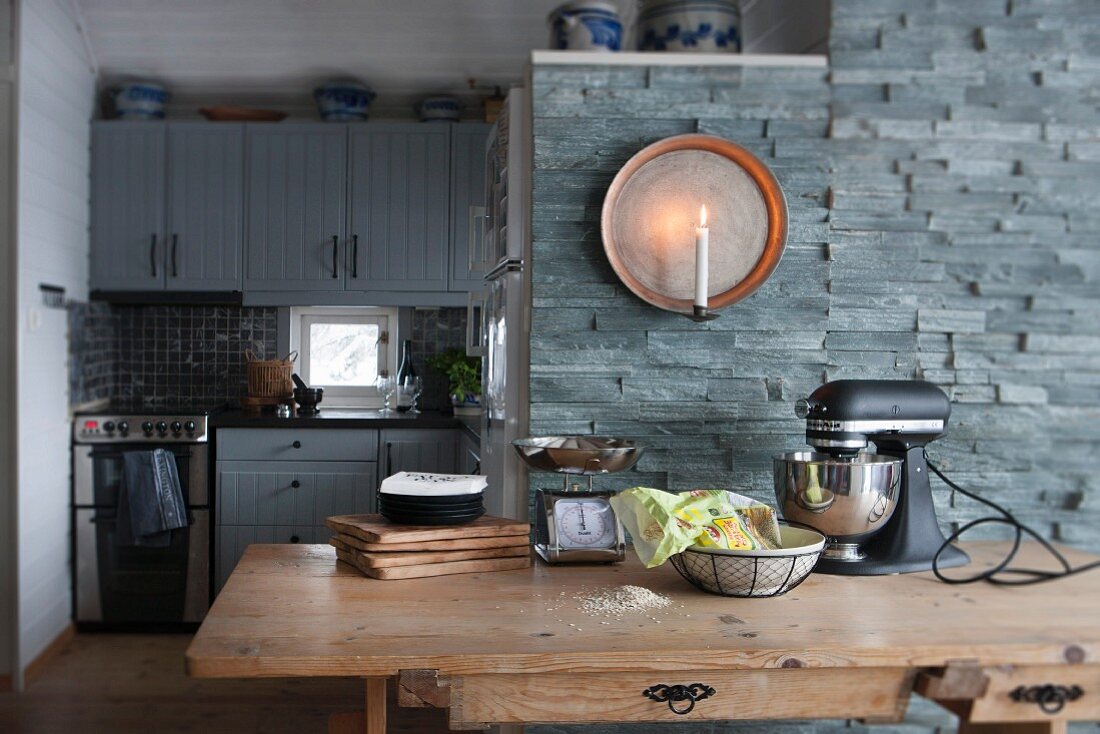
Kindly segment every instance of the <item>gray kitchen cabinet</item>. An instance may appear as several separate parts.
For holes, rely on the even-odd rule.
[[[128,122],[93,123],[91,158],[91,236],[90,283],[92,290],[117,291],[163,290],[165,282],[165,152],[167,129],[163,123]]]
[[[456,449],[456,472],[460,474],[481,475],[480,441],[475,438],[465,431],[461,431],[458,438]]]
[[[219,526],[215,536],[215,592],[220,591],[247,548],[250,544],[296,544],[327,543],[332,533],[327,528],[304,525],[292,525],[288,526]]]
[[[454,429],[391,429],[381,431],[380,444],[380,480],[402,471],[442,473],[453,473],[457,472],[456,455],[458,440],[458,431]]]
[[[244,288],[262,291],[331,291],[344,289],[347,159],[347,126],[321,123],[304,124],[246,124],[246,256]]]
[[[168,125],[168,164],[166,250],[165,264],[166,288],[171,291],[236,291],[242,288],[244,172],[244,125],[221,123],[217,125],[200,122],[173,123]]]
[[[451,126],[414,123],[382,123],[349,126],[350,147],[349,166],[349,205],[347,290],[446,292],[449,278],[450,202],[450,152]]]
[[[486,161],[485,156],[486,140],[492,125],[486,124],[459,124],[452,127],[451,150],[451,238],[449,290],[459,292],[478,290],[483,287],[482,273],[470,270],[471,248],[478,249],[484,230]]]

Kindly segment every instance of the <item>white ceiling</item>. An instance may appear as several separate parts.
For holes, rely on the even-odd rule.
[[[380,93],[380,103],[432,93],[468,91],[467,79],[474,78],[483,84],[507,84],[520,80],[530,50],[547,47],[546,15],[563,0],[74,0],[104,84],[125,78],[146,77],[166,82],[179,101],[225,101],[233,99],[279,102],[295,97],[310,105],[309,93],[318,82],[338,77],[362,79]]]

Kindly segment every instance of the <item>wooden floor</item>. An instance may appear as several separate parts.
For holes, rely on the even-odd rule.
[[[358,679],[196,680],[185,676],[183,657],[190,635],[133,635],[97,634],[76,636],[22,694],[0,693],[0,732],[7,734],[96,734],[138,732],[216,734],[325,734],[329,714],[363,709],[364,683]],[[417,734],[447,731],[443,712],[434,710],[390,709],[391,730]]]

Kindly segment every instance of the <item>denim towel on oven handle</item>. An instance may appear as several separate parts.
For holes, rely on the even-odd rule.
[[[124,463],[118,511],[118,545],[166,547],[171,543],[171,531],[189,526],[188,515],[176,466],[175,455],[163,448],[150,451],[128,452],[123,454]]]

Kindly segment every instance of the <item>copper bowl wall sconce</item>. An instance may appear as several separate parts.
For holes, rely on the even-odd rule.
[[[636,296],[655,306],[702,322],[718,317],[714,312],[750,296],[767,280],[779,264],[785,246],[788,224],[788,211],[783,193],[769,168],[744,147],[715,136],[690,134],[667,138],[647,146],[629,160],[612,181],[602,206],[601,229],[605,253],[618,277]]]

